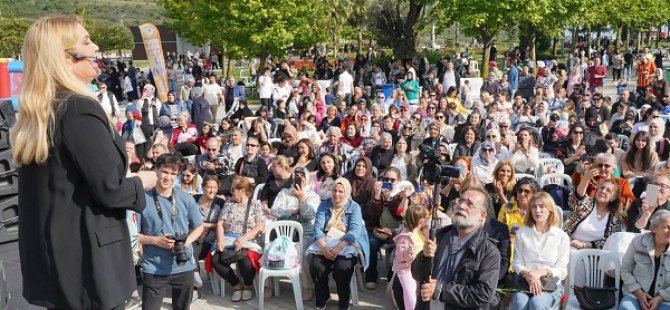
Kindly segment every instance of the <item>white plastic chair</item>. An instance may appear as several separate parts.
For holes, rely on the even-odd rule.
[[[540,187],[544,188],[543,187],[550,184],[556,184],[561,186],[568,190],[572,190],[573,186],[571,177],[565,174],[559,173],[551,173],[549,174],[545,174],[540,177],[539,182]]]
[[[456,143],[450,143],[452,144],[448,144],[449,151],[449,155],[453,157],[453,155],[456,149],[458,144]],[[453,161],[453,158],[452,159]]]
[[[662,168],[667,166],[667,161],[662,161],[658,163],[654,166],[654,171],[655,173]]]
[[[624,150],[628,150],[629,146],[629,137],[624,135],[618,135],[619,143],[619,147]]]
[[[271,278],[284,277],[289,278],[293,286],[294,295],[296,303],[296,310],[303,310],[302,290],[300,282],[301,262],[304,255],[298,255],[299,262],[294,268],[286,270],[278,270],[268,269],[261,265],[259,273],[258,289],[259,309],[264,309],[264,283],[267,278]],[[285,236],[292,240],[295,235],[299,236],[297,251],[302,254],[303,244],[303,233],[302,224],[296,221],[290,221],[282,220],[269,223],[266,227],[264,235],[264,243],[266,246],[270,244],[270,238],[272,230],[276,231],[276,237]],[[275,281],[274,290],[275,297],[279,295],[279,286]]]
[[[514,175],[517,182],[518,181],[523,178],[525,177],[529,177],[533,179],[533,180],[537,180],[536,179],[535,175],[529,174],[518,173]]]
[[[538,169],[536,169],[536,177],[539,178],[543,175],[551,173],[558,174],[564,174],[564,166],[563,162],[559,159],[553,158],[540,158],[538,164]]]
[[[256,200],[256,201],[260,199],[260,194],[262,191],[265,185],[265,183],[260,183],[262,184],[258,184],[255,188],[252,196],[252,200]]]
[[[566,309],[581,309],[574,293],[575,277],[575,271],[577,264],[584,264],[585,268],[584,276],[586,281],[583,286],[596,287],[604,287],[605,281],[605,273],[613,269],[615,292],[615,307],[611,309],[618,309],[620,282],[620,275],[621,263],[617,253],[595,249],[582,249],[573,253],[570,262],[570,286],[569,284],[570,294]]]

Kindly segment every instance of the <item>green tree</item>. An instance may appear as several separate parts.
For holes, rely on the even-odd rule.
[[[89,33],[94,41],[99,47],[103,54],[111,50],[132,50],[134,47],[134,38],[131,31],[128,28],[121,25],[107,22],[95,22],[87,25]]]
[[[159,0],[159,4],[163,9],[169,25],[178,33],[194,43],[200,43],[211,42],[226,48],[234,49],[244,55],[251,55],[256,56],[263,60],[269,55],[284,55],[287,48],[300,39],[301,44],[308,45],[321,41],[324,37],[326,27],[319,27],[314,24],[325,20],[323,2],[308,0],[266,0],[220,1],[196,0],[187,2],[180,0]]]
[[[482,62],[480,65],[481,76],[487,76],[489,69],[488,65],[490,54],[490,48],[496,38],[502,30],[512,28],[515,24],[515,14],[522,6],[526,4],[526,0],[510,0],[502,1],[480,0],[440,0],[443,12],[447,16],[441,21],[451,25],[457,22],[461,30],[468,36],[481,39],[483,45]]]
[[[395,56],[402,58],[412,58],[415,54],[418,41],[418,33],[426,27],[433,19],[433,14],[437,13],[438,9],[430,10],[437,1],[433,0],[380,0],[371,5],[368,14],[374,17],[369,20],[368,27],[380,45],[392,47]]]
[[[30,24],[24,20],[9,18],[2,18],[0,21],[0,58],[10,58],[20,54],[25,36]]]

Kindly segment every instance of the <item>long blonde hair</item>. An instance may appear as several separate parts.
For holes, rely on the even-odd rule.
[[[43,17],[34,22],[27,32],[24,42],[22,54],[24,59],[24,75],[22,88],[20,96],[19,119],[11,131],[10,140],[13,147],[13,161],[20,166],[29,165],[34,163],[41,164],[45,163],[49,154],[49,149],[53,142],[53,135],[56,111],[63,101],[56,98],[57,90],[64,90],[96,100],[93,93],[87,86],[75,76],[67,60],[65,51],[73,49],[79,39],[76,30],[77,26],[82,24],[78,17],[60,15]]]

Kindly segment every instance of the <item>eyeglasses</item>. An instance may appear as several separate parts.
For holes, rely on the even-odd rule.
[[[532,190],[528,189],[523,189],[519,188],[517,191],[518,194],[527,195],[529,195],[533,193]]]
[[[394,178],[383,178],[382,181],[385,182],[394,183],[398,180]]]
[[[601,168],[606,168],[608,169],[614,166],[610,164],[600,163],[599,163],[598,162],[597,167],[603,169]]]
[[[486,148],[482,149],[482,152],[493,152],[493,149],[491,148]]]
[[[250,147],[257,147],[260,145],[254,144],[248,144],[245,146]]]
[[[656,182],[652,182],[651,184],[656,185],[663,189],[670,189],[670,185],[668,184]]]

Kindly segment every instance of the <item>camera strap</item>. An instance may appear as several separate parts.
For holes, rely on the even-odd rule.
[[[161,219],[161,223],[163,223],[163,211],[160,203],[158,199],[158,195],[155,188],[154,189],[153,194],[154,204],[159,217]],[[167,198],[172,204],[171,217],[171,221],[173,229],[174,230],[175,229],[174,224],[175,220],[177,216],[176,202],[174,197],[174,193],[168,198]]]

